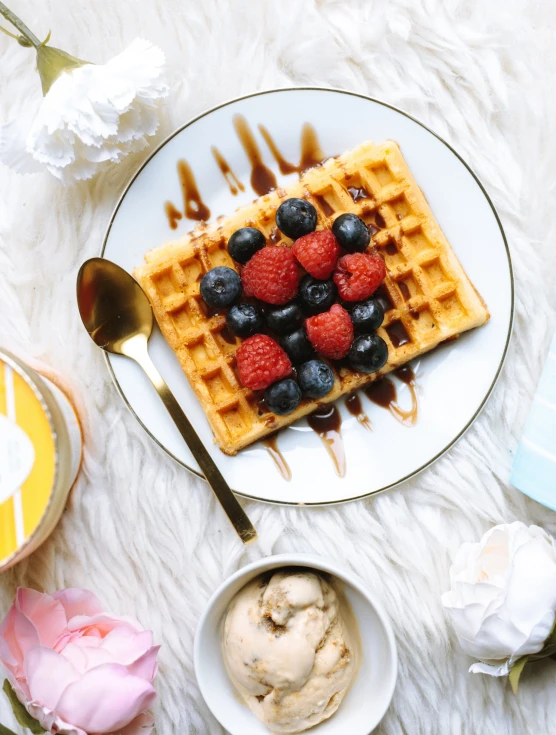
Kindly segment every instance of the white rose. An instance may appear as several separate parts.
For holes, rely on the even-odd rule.
[[[465,652],[482,662],[471,666],[470,672],[506,676],[518,658],[541,651],[555,621],[556,601],[556,545],[554,539],[538,526],[527,526],[519,521],[494,527],[484,535],[479,543],[466,543],[462,545],[450,570],[451,589],[442,596],[442,603],[449,612],[459,641]]]

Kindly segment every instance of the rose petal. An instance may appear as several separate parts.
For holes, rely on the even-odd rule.
[[[79,674],[67,659],[51,649],[43,647],[38,647],[29,651],[25,659],[25,672],[32,700],[40,703],[51,710],[55,710],[59,699],[67,686],[79,679]]]
[[[89,647],[95,648],[100,646],[103,640],[99,632],[94,629],[88,629],[86,635],[77,636],[74,641],[76,645],[84,648]]]
[[[102,613],[103,609],[102,605],[96,596],[91,592],[87,590],[76,588],[69,588],[55,593],[51,596],[63,606],[68,621],[76,616],[81,615],[93,616]]]
[[[75,644],[82,647],[89,646],[96,646],[100,645],[102,638],[100,632],[93,628],[94,629],[80,629],[72,632],[66,631],[58,640],[53,649],[60,653],[68,644]]]
[[[129,672],[134,675],[142,678],[150,682],[154,681],[157,671],[157,663],[156,661],[160,646],[153,647],[133,663],[127,667]]]
[[[507,676],[509,674],[510,670],[509,662],[507,661],[499,665],[492,665],[484,663],[474,663],[469,669],[469,673],[478,673],[485,674],[497,677]]]
[[[84,652],[85,649],[78,646],[71,642],[60,651],[60,655],[67,659],[76,671],[80,674],[84,674],[87,669],[87,658]]]
[[[142,632],[144,629],[133,617],[117,616],[104,613],[99,615],[89,616],[75,616],[68,624],[68,629],[71,631],[88,628],[93,628],[97,630],[99,634],[103,637],[117,627],[123,624],[127,625],[137,632]]]
[[[67,723],[63,720],[53,711],[31,702],[27,706],[30,715],[39,722],[42,727],[49,733],[56,733],[62,735],[88,735],[84,730],[71,724]]]
[[[14,632],[17,643],[21,652],[21,665],[29,650],[40,645],[40,639],[37,631],[32,621],[23,614],[16,608],[14,620]]]
[[[81,650],[85,660],[85,672],[104,664],[121,663],[108,651],[100,647],[86,647],[79,650]]]
[[[57,705],[57,710],[61,717],[70,722],[74,723],[88,732],[97,733],[110,733],[128,724],[138,715],[150,707],[156,695],[152,686],[141,678],[130,675],[125,667],[117,664],[105,664],[88,672],[80,679],[67,687]]]
[[[16,672],[18,667],[22,664],[23,658],[14,630],[16,610],[14,605],[12,605],[5,617],[0,626],[0,660],[9,671]]]
[[[152,646],[152,632],[148,631],[136,632],[127,626],[120,626],[108,634],[103,640],[101,645],[112,653],[115,660],[122,664],[127,665],[131,664],[145,654]]]
[[[556,607],[556,556],[543,538],[534,538],[527,543],[519,547],[514,554],[511,571],[508,580],[505,605],[511,612],[512,619],[518,627],[529,635],[532,646],[538,646],[537,651],[541,648],[554,622],[554,611]],[[539,619],[542,616],[545,622],[534,634],[534,642],[530,624]],[[537,652],[532,649],[529,653]]]
[[[30,700],[30,694],[27,682],[24,677],[23,669],[19,678],[16,678],[12,672],[8,670],[6,672],[6,677],[19,700],[24,703]]]
[[[63,606],[49,595],[31,589],[19,588],[17,592],[15,601],[16,609],[32,623],[41,644],[46,647],[53,648],[57,640],[66,627],[67,620]],[[25,628],[24,635],[29,635],[31,629]]]

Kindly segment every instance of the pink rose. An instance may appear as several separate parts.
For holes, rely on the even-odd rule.
[[[152,645],[152,633],[143,629],[135,619],[105,613],[99,600],[89,590],[67,589],[51,595],[20,588],[12,605],[0,627],[0,661],[18,698],[32,716],[49,732],[67,735],[149,735],[153,726],[153,719],[148,711],[156,696],[152,683],[157,671],[156,659],[159,647]]]

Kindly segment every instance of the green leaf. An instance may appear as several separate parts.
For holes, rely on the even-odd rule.
[[[553,643],[544,647],[541,651],[536,654],[530,655],[529,658],[530,661],[535,661],[540,660],[547,657],[553,656],[556,652],[556,644]]]
[[[12,731],[10,730],[1,724],[0,725],[0,735],[17,735]]]
[[[524,668],[528,661],[528,656],[525,656],[517,661],[511,669],[509,675],[509,679],[513,693],[517,694],[519,683],[520,677]]]
[[[10,701],[14,715],[18,723],[22,726],[30,730],[33,735],[41,735],[46,732],[42,727],[39,722],[32,717],[27,711],[16,695],[8,680],[6,679],[3,686],[3,690]]]

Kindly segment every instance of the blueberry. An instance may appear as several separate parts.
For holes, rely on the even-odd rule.
[[[257,229],[250,227],[244,227],[233,233],[229,239],[228,244],[228,251],[231,257],[237,262],[241,264],[247,263],[255,253],[266,245],[266,240],[263,234]]]
[[[335,285],[332,280],[326,281],[319,280],[307,274],[302,280],[299,287],[299,297],[303,306],[311,314],[316,314],[328,310],[335,301],[337,290]]]
[[[294,411],[299,405],[302,395],[301,390],[295,381],[290,378],[285,378],[273,384],[266,389],[264,396],[265,402],[270,411],[278,415],[287,415]]]
[[[282,347],[286,352],[294,364],[298,364],[303,363],[310,359],[314,356],[314,350],[308,338],[305,328],[303,327],[281,338],[280,343]]]
[[[317,213],[315,207],[309,202],[303,199],[297,198],[291,198],[284,201],[279,207],[276,213],[276,223],[278,227],[284,234],[293,239],[299,238],[315,230],[317,223]]]
[[[349,252],[364,252],[368,247],[370,240],[370,233],[364,221],[356,215],[351,213],[347,213],[339,216],[334,222],[332,227],[332,231],[341,246]]]
[[[293,302],[266,310],[266,317],[267,323],[270,329],[278,334],[287,334],[297,329],[302,325],[304,317],[300,306]]]
[[[241,338],[246,338],[262,331],[263,325],[263,320],[261,310],[253,305],[245,303],[232,306],[226,316],[226,325],[231,332]]]
[[[200,284],[200,289],[201,295],[208,306],[217,308],[228,307],[239,300],[242,292],[242,285],[240,277],[237,272],[231,268],[224,266],[218,266],[207,272],[203,277]]]
[[[374,331],[380,327],[384,318],[384,310],[381,304],[377,301],[373,299],[356,303],[351,312],[351,316],[352,322],[356,330],[361,333],[369,333]]]
[[[310,398],[315,399],[321,398],[328,394],[332,389],[334,385],[334,374],[330,367],[325,363],[319,360],[314,359],[307,362],[300,366],[297,375],[302,392]]]
[[[368,374],[375,372],[384,366],[388,358],[388,349],[384,340],[376,334],[358,336],[353,342],[349,352],[348,357],[351,366],[357,371]]]

